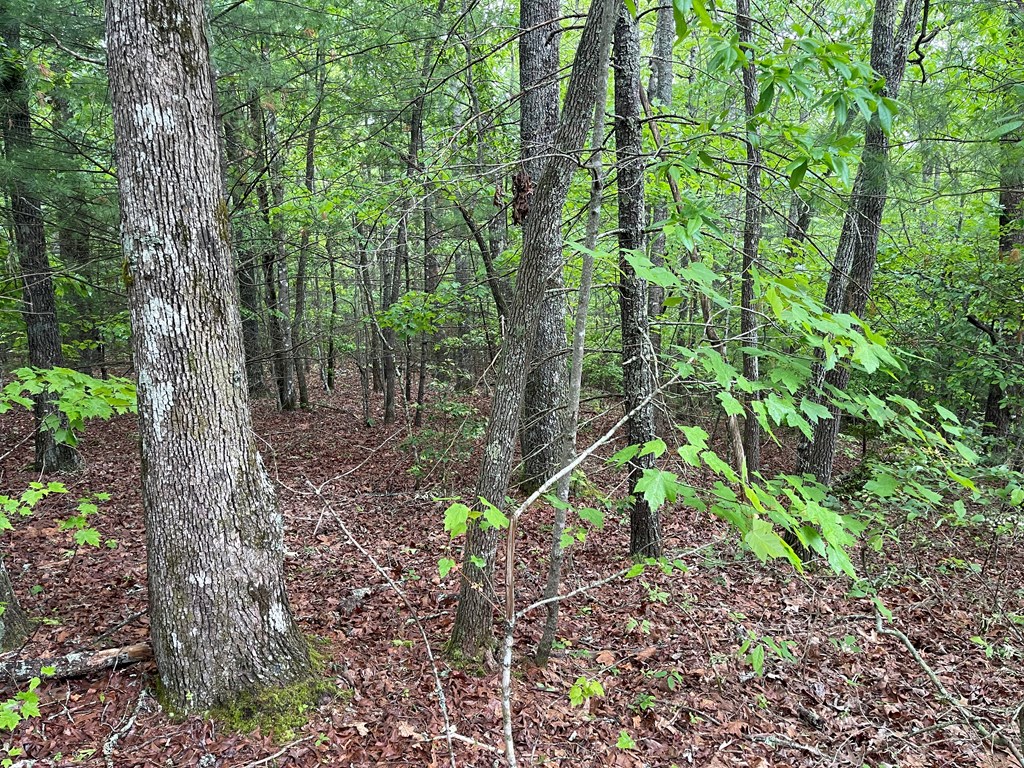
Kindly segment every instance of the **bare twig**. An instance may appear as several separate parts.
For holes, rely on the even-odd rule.
[[[442,682],[427,632],[420,619],[417,611],[402,589],[394,581],[377,561],[354,536],[339,515],[322,495],[321,490],[307,481],[310,488],[324,506],[325,512],[331,512],[340,528],[348,540],[366,559],[404,603],[417,627],[422,638],[435,683],[435,690],[444,723],[444,733],[449,755],[451,768],[456,768],[456,761],[453,743],[453,732]]]
[[[1024,756],[1017,745],[995,732],[990,732],[982,719],[963,706],[946,688],[932,668],[926,662],[906,634],[898,629],[884,627],[881,613],[875,612],[876,628],[879,634],[895,638],[904,646],[918,665],[931,681],[942,700],[956,711],[978,734],[984,741],[1006,748],[1013,756],[1020,766],[1024,766]]]
[[[275,753],[266,757],[260,759],[247,764],[242,768],[257,768],[257,766],[268,764],[283,756],[287,751],[298,745],[314,738],[314,735],[308,735],[287,744]]]
[[[114,762],[113,755],[118,741],[123,737],[131,732],[139,715],[143,710],[147,699],[148,693],[146,688],[141,688],[138,698],[131,714],[124,725],[113,731],[104,743],[102,750],[106,767],[109,768],[114,768]]]

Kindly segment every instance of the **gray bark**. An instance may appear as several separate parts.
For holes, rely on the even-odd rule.
[[[867,126],[864,146],[826,292],[825,306],[828,311],[863,314],[869,298],[877,256],[878,241],[887,195],[889,172],[889,140],[874,116]],[[881,94],[894,100],[897,96],[905,70],[910,43],[919,23],[923,0],[906,0],[898,27],[896,17],[896,0],[877,0],[872,27],[871,66],[886,79]],[[820,420],[815,426],[812,440],[802,443],[798,452],[798,472],[813,474],[821,483],[830,484],[841,420],[839,408],[830,405],[833,418]],[[842,364],[827,372],[817,363],[812,379],[817,387],[823,382],[841,391],[848,386],[851,370]]]
[[[601,149],[604,142],[604,127],[607,97],[608,59],[600,63],[602,80],[598,83],[591,141],[592,156],[588,165],[592,178],[591,190],[588,205],[584,244],[586,250],[582,255],[581,275],[573,334],[566,421],[560,443],[561,467],[566,467],[575,457],[582,383],[582,373],[588,312],[594,269],[594,258],[591,252],[596,248],[600,227],[600,215],[605,179]],[[566,508],[560,507],[555,509],[547,577],[542,599],[551,599],[559,594],[565,552],[561,542],[566,522]],[[557,630],[560,601],[553,600],[547,604],[545,624],[535,655],[538,664],[545,665],[551,653]],[[566,473],[557,483],[556,495],[563,503],[568,501],[572,473]]]
[[[526,386],[522,431],[520,436],[524,487],[531,490],[557,471],[559,464],[559,439],[564,423],[566,379],[566,304],[561,243],[550,244],[544,254],[545,294]],[[558,0],[522,0],[520,7],[520,129],[522,168],[536,188],[552,148],[552,141],[558,122],[559,92],[558,82],[560,29],[560,9]]]
[[[147,539],[150,626],[153,650],[169,707],[178,713],[203,711],[250,691],[295,681],[311,673],[307,647],[291,615],[283,574],[283,522],[273,487],[255,445],[246,389],[242,337],[227,204],[219,177],[220,165],[203,1],[112,0],[106,4],[107,48],[125,257],[138,386],[143,498]]]
[[[498,376],[483,452],[476,494],[502,507],[512,467],[525,386],[527,365],[541,313],[541,299],[546,281],[545,256],[549,248],[560,247],[562,210],[588,130],[600,80],[600,63],[607,58],[608,43],[615,16],[616,0],[593,0],[574,60],[553,152],[538,183],[524,234],[524,249],[505,336],[502,343]],[[460,597],[450,644],[451,650],[474,657],[492,643],[492,580],[499,532],[492,528],[485,531],[474,525],[469,530],[464,548]],[[482,559],[482,567],[471,562],[474,557]]]
[[[25,322],[30,365],[41,370],[65,366],[51,268],[47,252],[41,199],[33,192],[20,172],[12,172],[9,189],[15,248],[21,273],[23,304],[22,314]],[[4,17],[0,30],[5,46],[0,83],[4,148],[6,159],[16,167],[22,156],[33,144],[29,98],[25,78],[25,62],[20,51],[20,28],[16,21],[7,18],[7,9],[0,5],[0,12]],[[81,465],[80,457],[72,446],[56,441],[54,431],[42,426],[46,419],[56,417],[62,419],[54,399],[45,393],[34,397],[35,434],[35,467],[43,473],[76,471]]]
[[[15,595],[5,563],[0,559],[0,609],[0,651],[8,651],[20,646],[28,636],[31,630],[31,623]]]
[[[630,414],[627,424],[628,443],[641,446],[655,438],[653,394],[656,386],[653,367],[654,352],[649,335],[649,303],[647,282],[638,276],[625,257],[630,252],[643,253],[645,248],[645,231],[644,180],[646,165],[642,147],[640,81],[640,44],[638,24],[623,4],[615,27],[614,44],[614,65],[615,131],[617,177],[619,268],[620,272],[619,289],[625,410]],[[662,539],[659,515],[641,495],[634,494],[630,507],[630,553],[635,556],[658,557],[662,552]],[[635,456],[629,463],[629,489],[633,489],[645,470],[654,467],[654,455]]]

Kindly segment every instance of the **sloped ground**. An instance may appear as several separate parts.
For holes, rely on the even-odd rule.
[[[689,572],[618,581],[565,602],[560,630],[565,645],[545,670],[523,662],[539,635],[541,615],[518,627],[514,684],[516,738],[521,764],[579,766],[1010,766],[1013,759],[983,744],[898,640],[878,634],[870,601],[846,596],[850,583],[822,571],[800,579],[786,565],[763,566],[738,550],[725,524],[683,507],[665,513],[669,548],[684,551],[712,544],[684,558]],[[269,465],[279,480],[288,529],[290,591],[296,616],[327,658],[327,672],[347,694],[323,703],[303,728],[276,741],[260,734],[236,735],[198,717],[173,723],[153,703],[153,663],[84,679],[42,685],[42,715],[6,738],[37,766],[442,766],[451,763],[431,665],[417,622],[427,631],[455,733],[453,747],[458,766],[503,765],[498,675],[451,667],[442,654],[455,611],[456,578],[438,579],[437,560],[457,555],[441,525],[449,482],[466,493],[476,473],[472,460],[458,462],[458,444],[441,451],[446,460],[416,490],[404,426],[361,427],[353,380],[312,413],[278,414],[265,402],[256,406],[256,424]],[[52,497],[2,538],[3,553],[23,604],[40,623],[20,657],[34,657],[141,642],[147,635],[145,557],[134,419],[92,425],[82,445],[88,468],[69,482],[68,497]],[[1024,647],[1020,537],[906,526],[885,557],[869,552],[861,563],[885,582],[884,600],[921,656],[959,703],[1010,739],[1021,739],[1012,715],[1024,699],[1021,658]],[[625,520],[612,518],[572,552],[566,588],[581,586],[624,567],[628,535]],[[519,529],[518,599],[523,605],[540,594],[551,510],[532,510]],[[18,492],[36,477],[22,469],[31,459],[28,418],[9,414],[0,421],[1,491]],[[108,547],[74,549],[70,532],[57,530],[77,499],[100,492],[112,494],[95,523]],[[750,636],[786,643],[786,658],[768,649],[761,677],[737,653]],[[617,490],[622,479],[595,458],[586,466],[590,481],[605,492]],[[605,694],[571,707],[569,689],[580,676],[601,683]],[[341,531],[342,522],[404,594],[404,600]],[[431,446],[420,440],[421,459]]]

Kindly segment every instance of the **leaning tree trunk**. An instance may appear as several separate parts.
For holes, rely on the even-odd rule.
[[[616,0],[593,0],[575,56],[563,110],[552,153],[535,191],[524,233],[524,246],[515,292],[500,353],[500,365],[475,495],[502,507],[513,463],[515,442],[525,386],[527,364],[535,336],[546,282],[545,259],[550,249],[560,247],[562,210],[587,134],[600,76],[600,64],[607,56],[608,42],[615,16]],[[461,590],[450,646],[452,650],[474,657],[492,643],[493,572],[499,531],[474,525],[469,529],[463,553]]]
[[[575,457],[582,383],[582,373],[589,305],[594,269],[593,252],[597,246],[605,181],[602,153],[605,136],[605,118],[609,61],[600,61],[601,79],[597,87],[597,98],[594,110],[591,143],[592,156],[589,165],[592,181],[588,205],[578,298],[574,324],[567,407],[566,424],[560,442],[561,468],[568,466]],[[557,630],[560,602],[554,599],[560,590],[565,551],[561,541],[566,523],[566,507],[560,504],[554,511],[547,577],[542,598],[552,600],[547,604],[545,623],[535,654],[538,665],[546,664],[552,650]],[[556,487],[557,497],[563,502],[568,502],[572,473],[566,473],[559,480]]]
[[[30,365],[40,370],[64,366],[62,342],[51,269],[46,247],[42,202],[26,182],[23,173],[11,172],[9,189],[16,250],[23,283],[23,316],[25,321]],[[29,99],[25,78],[25,63],[20,50],[20,28],[16,22],[6,22],[0,30],[6,47],[0,77],[4,148],[7,161],[16,166],[33,143]],[[81,463],[79,455],[72,446],[56,441],[54,429],[43,426],[45,420],[61,417],[53,397],[43,393],[36,396],[34,402],[35,426],[35,466],[41,473],[77,471]],[[8,10],[0,5],[0,14]]]
[[[531,491],[559,469],[559,440],[564,419],[566,380],[566,300],[564,288],[561,241],[552,244],[544,254],[545,293],[527,381],[521,437],[524,487]],[[558,123],[559,94],[558,75],[559,68],[560,16],[559,0],[522,0],[520,23],[520,102],[521,172],[529,178],[525,188],[533,188],[541,177]]]
[[[122,217],[122,230],[138,385],[143,497],[147,535],[150,630],[160,678],[170,707],[177,712],[204,711],[248,691],[293,682],[311,673],[307,646],[290,612],[283,573],[283,521],[272,484],[255,445],[246,389],[242,338],[227,208],[221,183],[204,3],[200,0],[110,0],[106,6],[108,61]]]
[[[829,312],[844,312],[862,315],[869,297],[877,256],[878,241],[887,195],[889,171],[889,140],[875,115],[868,124],[862,154],[826,292],[825,307]],[[918,26],[923,0],[905,0],[902,17],[896,27],[896,0],[877,0],[872,27],[871,66],[886,79],[880,95],[893,99],[897,97],[905,69],[911,39]],[[798,472],[813,474],[821,483],[830,484],[841,419],[840,410],[832,405],[832,418],[819,420],[814,429],[813,438],[800,446],[798,454]],[[850,379],[850,367],[841,364],[826,373],[820,363],[814,366],[812,380],[816,391],[823,383],[836,390],[845,391]],[[815,391],[811,395],[820,401],[823,395]]]
[[[619,10],[614,37],[614,66],[615,132],[617,179],[619,268],[620,272],[619,291],[625,407],[628,414],[627,429],[629,444],[642,445],[655,439],[653,350],[649,336],[649,305],[647,282],[638,276],[625,257],[631,253],[642,253],[645,247],[644,161],[641,126],[639,27],[631,12],[623,4]],[[630,509],[630,553],[635,556],[658,557],[662,552],[662,538],[659,514],[642,496],[634,494]],[[641,452],[629,461],[629,489],[633,490],[646,469],[654,467],[654,454]]]
[[[747,159],[741,283],[741,336],[743,347],[751,349],[757,348],[759,341],[758,314],[754,296],[754,273],[757,263],[762,221],[761,180],[763,164],[755,112],[759,94],[756,68],[753,62],[753,21],[750,17],[750,0],[736,0],[736,23],[739,42],[744,48],[746,62],[742,69],[742,78],[746,124],[745,143]],[[746,397],[743,443],[748,474],[760,471],[761,428],[751,405],[760,397],[756,391]],[[757,354],[743,352],[743,375],[749,382],[756,383],[759,378],[759,366]]]

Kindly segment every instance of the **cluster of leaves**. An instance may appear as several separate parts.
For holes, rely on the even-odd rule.
[[[52,431],[58,442],[74,445],[78,442],[77,436],[84,428],[86,420],[93,418],[108,419],[113,416],[137,412],[136,385],[127,378],[114,377],[102,380],[67,368],[39,369],[26,367],[12,371],[12,379],[0,391],[0,415],[17,405],[30,409],[34,406],[33,398],[42,395],[52,396],[60,414],[52,413],[44,418],[41,428]]]

